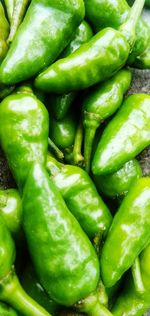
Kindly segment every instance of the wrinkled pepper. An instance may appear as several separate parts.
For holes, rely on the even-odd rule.
[[[51,95],[50,98],[49,102],[50,104],[50,108],[52,108],[53,113],[56,119],[59,120],[63,119],[66,115],[68,111],[76,97],[77,94],[74,92],[69,92],[71,93],[60,95]],[[93,34],[92,30],[89,24],[85,21],[83,21],[79,26],[76,31],[72,38],[72,40],[59,57],[63,58],[70,55],[70,54],[76,50],[83,44],[89,41]]]
[[[69,56],[57,61],[40,74],[35,80],[35,86],[40,89],[48,92],[63,93],[67,93],[71,91],[79,90],[87,88],[101,81],[103,81],[109,78],[125,65],[130,52],[134,46],[135,38],[135,29],[144,4],[144,0],[136,0],[131,10],[130,15],[126,22],[117,30],[110,28],[104,29],[96,34],[89,42],[84,44]]]
[[[19,316],[17,312],[9,306],[2,302],[0,302],[0,316]]]
[[[92,164],[92,168],[93,174],[99,175],[104,174],[112,173],[118,170],[128,161],[132,159],[136,156],[145,148],[150,144],[150,127],[149,123],[150,117],[150,95],[142,94],[136,94],[128,97],[125,101],[121,108],[115,116],[109,123],[106,127],[103,133],[96,150],[93,160]]]
[[[7,227],[12,234],[14,238],[18,236],[18,232],[19,233],[21,228],[22,210],[22,202],[19,194],[17,190],[15,189],[10,189],[4,190],[0,189],[0,213]]]
[[[150,238],[150,178],[142,178],[136,181],[124,199],[113,220],[112,225],[107,236],[105,243],[102,249],[101,258],[101,273],[104,284],[107,287],[111,287],[122,277],[123,273],[127,271],[133,264],[136,258],[146,246],[149,242]]]
[[[124,23],[128,17],[130,13],[131,8],[129,6],[126,0],[85,0],[85,3],[86,17],[90,22],[96,31],[98,31],[106,27],[114,27],[112,28],[118,29],[122,23]],[[136,38],[134,46],[132,51],[129,57],[128,61],[131,65],[133,61],[134,63],[135,58],[143,53],[148,43],[149,38],[150,28],[148,24],[141,18],[140,18],[138,23],[137,25],[136,34]]]
[[[18,30],[6,57],[0,68],[0,82],[7,84],[14,84],[32,77],[39,73],[44,68],[54,62],[61,52],[67,45],[73,33],[81,22],[84,16],[84,7],[83,0],[74,0],[76,1],[68,0],[59,1],[45,0],[32,0],[31,4],[30,4],[24,19]]]
[[[31,169],[26,182],[23,197],[23,224],[28,244],[28,248],[37,274],[41,283],[47,292],[57,303],[69,306],[79,302],[79,308],[84,308],[90,316],[102,315],[112,315],[104,306],[99,303],[97,293],[90,293],[95,291],[99,280],[99,261],[92,245],[76,220],[69,211],[60,194],[43,166],[36,162]]]
[[[47,150],[48,144],[48,138],[49,118],[48,113],[44,105],[33,95],[32,90],[28,87],[22,87],[17,92],[12,94],[3,100],[0,106],[0,142],[3,149],[5,153],[11,171],[18,186],[21,192],[29,171],[34,161],[38,161],[44,164],[46,163]]]
[[[1,63],[5,56],[7,52],[8,48],[7,42],[6,42],[9,32],[9,25],[7,20],[5,16],[4,9],[1,2],[0,3],[0,63]]]
[[[84,230],[92,241],[95,237],[101,237],[105,237],[111,224],[112,220],[111,214],[99,195],[94,184],[88,174],[84,170],[79,167],[71,165],[65,165],[59,162],[54,158],[48,155],[47,160],[47,168],[50,176],[63,197],[69,209],[77,219]]]
[[[127,316],[141,316],[147,311],[150,306],[150,253],[150,245],[148,245],[143,251],[140,256],[140,264],[142,277],[145,289],[145,292],[141,295],[137,294],[133,283],[132,276],[127,279],[126,285],[122,293],[118,298],[115,303],[112,310],[114,316],[118,316],[122,315]]]
[[[15,245],[13,240],[2,218],[0,216],[0,250],[1,248],[0,257],[0,300],[5,302],[9,304],[24,316],[50,316],[50,314],[31,298],[27,294],[23,289],[14,270],[15,252]]]
[[[135,180],[139,179],[142,175],[142,171],[139,162],[135,159],[134,159],[125,163],[122,168],[118,170],[118,171],[112,174],[96,176],[94,176],[94,181],[99,192],[102,193],[107,196],[113,198],[117,197],[120,201],[127,194],[130,187],[131,187]]]
[[[123,96],[130,86],[131,82],[131,72],[125,69],[118,72],[118,73],[107,81],[95,87],[89,92],[88,92],[83,101],[83,122],[85,130],[84,149],[85,168],[88,173],[90,170],[90,162],[93,144],[94,139],[95,135],[97,129],[103,121],[114,113],[120,106],[123,100]]]

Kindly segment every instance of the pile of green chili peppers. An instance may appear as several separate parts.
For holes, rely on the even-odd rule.
[[[143,5],[150,6],[150,1],[138,0],[132,1],[118,0],[2,0],[0,6],[0,143],[16,185],[12,188],[0,188],[0,316],[118,316],[142,316],[150,307],[150,176],[144,176],[137,156],[150,145],[150,94],[140,93],[129,95],[127,93],[132,83],[132,68],[150,69],[150,27],[141,16]]]

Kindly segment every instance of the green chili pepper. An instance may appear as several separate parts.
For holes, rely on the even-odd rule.
[[[16,189],[12,189],[2,190],[1,188],[0,193],[0,212],[9,230],[13,235],[15,237],[17,236],[20,231],[21,226],[22,210],[22,204],[20,196],[17,190]]]
[[[4,0],[4,1],[6,8],[9,21],[11,22],[13,13],[14,6],[15,0]]]
[[[29,0],[15,0],[14,4],[13,13],[11,19],[10,33],[8,39],[8,43],[11,43],[13,40],[19,26],[22,21],[26,11]]]
[[[77,125],[77,121],[75,116],[74,113],[70,112],[63,118],[63,119],[58,121],[51,117],[50,134],[49,132],[50,138],[55,144],[61,149],[65,149],[68,147],[72,146],[74,142]]]
[[[7,84],[13,84],[30,78],[39,73],[44,68],[52,63],[59,55],[68,43],[73,33],[81,22],[84,16],[84,9],[83,0],[76,0],[72,2],[71,0],[56,1],[42,0],[32,0],[24,19],[16,35],[7,55],[0,68],[0,82]]]
[[[44,105],[33,95],[31,90],[27,87],[23,87],[22,90],[18,90],[18,92],[14,93],[3,100],[0,106],[0,137],[1,145],[5,153],[9,165],[15,180],[20,190],[22,190],[23,186],[30,168],[34,161],[39,161],[45,165],[46,160],[48,143],[48,113]]]
[[[84,152],[85,168],[88,173],[90,170],[90,163],[92,148],[93,143],[95,135],[97,129],[103,121],[114,113],[120,106],[123,100],[123,96],[125,92],[129,89],[131,82],[131,71],[123,69],[119,71],[115,76],[111,78],[107,81],[97,86],[87,94],[83,102],[83,122],[85,129]]]
[[[136,68],[145,69],[150,69],[150,42],[149,40],[149,44],[147,48],[144,52],[143,54],[136,58],[135,63],[134,61],[134,65]]]
[[[30,253],[38,276],[41,283],[44,287],[49,295],[57,302],[64,305],[69,306],[84,298],[96,289],[99,278],[99,262],[93,247],[88,239],[73,216],[68,210],[61,196],[44,168],[40,164],[35,163],[28,176],[24,190],[23,199],[23,223]],[[95,301],[91,309],[95,313],[89,310],[89,304],[93,298],[85,305],[89,312],[88,315],[97,315],[94,308],[98,308],[99,315],[101,315],[101,308],[105,315],[110,315],[106,308],[100,305],[97,306],[97,298],[94,294]]]
[[[88,43],[84,44],[73,53],[64,59],[60,59],[39,75],[35,80],[35,86],[40,89],[48,92],[63,93],[67,93],[71,91],[83,89],[105,80],[109,78],[121,68],[125,65],[130,51],[134,45],[135,37],[135,31],[136,25],[144,3],[144,0],[136,0],[131,10],[130,17],[120,28],[119,31],[112,28],[106,28],[95,35]]]
[[[134,262],[134,261],[150,240],[150,215],[149,217],[150,209],[150,178],[141,178],[135,182],[132,188],[130,188],[129,192],[123,201],[119,209],[114,218],[112,225],[108,234],[107,239],[103,247],[101,257],[101,272],[104,284],[107,287],[111,287],[120,279],[124,272],[128,270]]]
[[[119,198],[119,199],[123,197],[127,194],[129,189],[135,180],[136,180],[141,177],[142,177],[142,171],[139,162],[135,159],[133,159],[124,164],[122,168],[116,172],[108,175],[94,176],[94,181],[98,189],[98,191],[109,197],[115,197]]]
[[[0,303],[0,316],[18,316],[18,313],[13,309],[9,306],[1,302]]]
[[[102,174],[106,174],[115,172],[123,166],[123,164],[132,159],[136,156],[146,147],[150,144],[150,124],[149,126],[150,113],[149,109],[150,103],[150,95],[142,94],[136,94],[128,97],[125,101],[123,105],[116,115],[112,120],[107,126],[104,131],[97,148],[94,157],[92,164],[92,169],[93,173],[97,175]]]
[[[112,27],[116,29],[118,29],[122,23],[124,23],[129,16],[131,10],[126,0],[85,0],[85,3],[86,17],[90,22],[96,31],[98,31],[106,27]],[[136,39],[135,44],[133,48],[133,50],[130,55],[128,61],[130,64],[134,61],[136,56],[138,56],[144,52],[148,43],[149,37],[150,29],[148,25],[143,19],[139,19],[139,21],[137,25],[136,34]]]
[[[4,10],[1,1],[0,3],[0,63],[1,63],[5,56],[7,52],[8,48],[8,46],[6,42],[9,32],[9,25],[7,20],[5,16]]]
[[[0,216],[0,250],[1,248],[0,257],[0,300],[1,300],[9,304],[19,312],[26,316],[49,316],[51,315],[47,312],[37,303],[26,294],[20,284],[13,267],[15,259],[15,246],[12,238],[7,228],[4,223],[2,218]]]
[[[132,278],[130,276],[127,280],[126,285],[122,293],[117,300],[112,310],[114,316],[118,316],[122,315],[127,316],[141,316],[147,311],[150,306],[150,264],[149,266],[150,258],[150,244],[149,246],[145,248],[140,256],[140,263],[142,278],[144,283],[145,291],[142,295],[136,293]]]
[[[89,41],[93,34],[92,30],[89,24],[85,21],[83,21],[77,29],[70,43],[62,53],[60,57],[58,58],[63,58],[68,56],[73,52],[78,49],[81,45]],[[50,98],[50,105],[53,111],[53,113],[56,119],[59,120],[63,119],[71,106],[74,100],[75,100],[76,94],[75,92],[70,92],[70,93],[62,95],[52,95]]]
[[[107,207],[102,200],[97,191],[92,181],[87,173],[82,169],[76,166],[69,165],[65,165],[60,163],[54,158],[48,155],[47,162],[47,168],[49,172],[52,179],[59,190],[65,201],[69,209],[77,219],[84,230],[91,239],[93,239],[98,236],[102,237],[103,233],[105,238],[112,221],[112,217]]]
[[[35,272],[32,265],[30,264],[28,264],[25,269],[22,276],[21,281],[21,283],[26,292],[36,301],[42,306],[50,313],[52,313],[52,315],[58,315],[58,311],[60,310],[60,306],[57,304],[51,299],[49,297],[45,291],[42,286],[39,282]]]

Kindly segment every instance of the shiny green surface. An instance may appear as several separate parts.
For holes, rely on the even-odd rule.
[[[55,159],[48,155],[47,164],[47,168],[49,172],[52,179],[62,195],[69,209],[77,219],[84,230],[91,239],[94,239],[94,237],[104,234],[103,238],[105,237],[111,224],[112,220],[111,214],[109,210],[102,200],[98,193],[94,184],[88,174],[82,169],[76,166],[70,165],[65,165],[58,163]]]
[[[15,0],[4,0],[4,1],[6,8],[8,17],[10,22],[11,22],[12,17],[13,13],[14,4]]]
[[[112,27],[118,29],[123,22],[125,22],[129,15],[131,10],[126,0],[85,0],[86,17],[90,22],[96,31],[98,31],[103,28],[106,27]],[[147,23],[142,19],[140,19],[137,26],[136,33],[136,39],[134,47],[132,52],[129,58],[131,64],[134,60],[137,55],[138,56],[143,53],[147,45],[149,37],[150,29]]]
[[[9,36],[8,38],[8,42],[10,43],[12,42],[17,31],[19,26],[21,23],[23,19],[27,9],[27,5],[29,4],[29,0],[15,0],[13,7],[13,11],[11,19],[10,30]],[[13,3],[13,0],[12,1]]]
[[[104,284],[107,287],[111,287],[120,279],[124,272],[128,270],[132,265],[135,259],[140,253],[148,243],[150,239],[150,178],[142,178],[136,181],[123,201],[119,209],[114,218],[113,222],[102,250],[101,261],[101,273]]]
[[[53,183],[45,169],[39,164],[35,164],[32,169],[29,175],[25,186],[23,200],[23,223],[29,249],[35,269],[41,283],[49,295],[58,303],[68,306],[73,304],[90,294],[96,288],[99,278],[99,263],[95,251],[87,237],[76,220],[67,208],[60,194]]]
[[[7,42],[6,42],[9,32],[9,25],[7,20],[5,16],[4,9],[1,2],[0,3],[0,63],[1,63],[5,56],[7,52],[8,48]]]
[[[52,63],[58,56],[68,43],[73,33],[84,17],[84,8],[82,0],[74,0],[73,2],[70,0],[59,1],[45,0],[32,0],[22,24],[20,26],[7,55],[0,68],[0,81],[6,84],[13,84],[30,78],[39,73],[44,68]]]
[[[0,213],[4,220],[6,225],[9,230],[14,236],[15,237],[20,230],[21,226],[22,210],[22,204],[20,196],[17,190],[16,189],[12,189],[2,190],[1,188],[0,193]]]
[[[109,175],[94,176],[94,182],[95,182],[99,192],[101,192],[107,196],[110,197],[124,197],[127,193],[129,189],[133,184],[135,180],[136,180],[142,176],[142,171],[139,163],[137,160],[133,159],[133,160],[128,161],[121,169],[114,173]]]
[[[18,93],[14,93],[3,100],[0,106],[0,141],[8,162],[10,168],[16,182],[21,191],[29,171],[34,161],[38,161],[45,164],[47,154],[48,138],[48,124],[49,126],[48,112],[44,106],[32,93],[23,91]]]
[[[150,69],[150,41],[149,39],[149,44],[147,48],[142,55],[136,58],[134,65],[136,68],[145,69]]]
[[[150,306],[150,245],[144,249],[140,257],[140,262],[142,278],[144,283],[145,289],[145,293],[142,295],[137,295],[137,294],[134,287],[133,281],[131,277],[127,280],[125,288],[123,292],[118,298],[112,310],[114,316],[119,316],[123,314],[125,315],[123,316],[142,316],[144,312],[148,311],[147,310]]]
[[[120,169],[123,165],[123,164],[132,159],[136,156],[145,148],[150,144],[150,127],[149,123],[150,117],[150,113],[149,109],[150,105],[150,95],[142,94],[136,94],[128,97],[125,101],[121,108],[105,129],[100,140],[96,151],[94,157],[92,164],[92,168],[93,174],[99,175],[104,174],[112,173]]]

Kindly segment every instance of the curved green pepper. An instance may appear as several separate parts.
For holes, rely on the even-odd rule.
[[[129,189],[134,182],[136,180],[142,177],[142,171],[139,162],[135,159],[133,159],[124,164],[123,167],[116,172],[108,175],[94,176],[94,181],[99,192],[101,192],[105,195],[109,197],[115,197],[119,198],[119,199],[123,197],[127,194]]]
[[[150,263],[149,265],[150,259],[150,245],[144,249],[140,256],[140,263],[142,279],[144,284],[145,290],[145,292],[141,295],[137,294],[131,277],[127,279],[126,285],[122,293],[117,300],[113,307],[112,311],[114,316],[119,316],[123,314],[125,316],[141,316],[147,311],[150,306]]]
[[[38,276],[41,283],[49,295],[57,302],[64,305],[69,306],[88,296],[91,292],[95,291],[99,278],[99,262],[93,247],[76,220],[68,210],[60,194],[42,165],[35,163],[28,176],[24,190],[23,199],[23,225],[27,240],[30,253]],[[103,315],[111,315],[104,306],[100,305],[96,295],[92,294],[78,305],[87,310],[88,314],[92,316],[101,315],[101,311],[104,311]]]
[[[74,113],[70,112],[64,117],[64,118],[58,121],[51,117],[50,132],[49,131],[50,138],[56,145],[59,148],[64,150],[65,149],[73,145],[75,137],[77,125],[77,121]]]
[[[84,44],[73,53],[67,57],[57,61],[47,69],[40,74],[35,80],[35,86],[40,89],[48,92],[65,93],[72,91],[84,89],[109,78],[121,68],[125,65],[130,51],[134,45],[135,37],[135,28],[145,0],[136,0],[131,10],[130,17],[121,27],[118,31],[112,28],[108,28],[104,29],[95,35],[88,43]]]
[[[4,1],[6,8],[9,21],[10,23],[12,18],[13,13],[14,5],[15,0],[4,0]]]
[[[13,309],[9,306],[1,302],[0,303],[0,316],[18,316],[18,313]]]
[[[69,209],[77,219],[84,230],[89,237],[93,239],[97,236],[104,234],[103,238],[105,237],[111,224],[112,220],[111,214],[99,195],[92,181],[87,173],[82,169],[76,166],[62,164],[56,161],[56,159],[48,155],[47,162],[47,168],[50,175],[55,184],[59,190],[65,201]]]
[[[16,237],[20,231],[21,226],[22,210],[22,202],[19,194],[17,190],[16,189],[12,189],[2,190],[1,188],[0,193],[0,213],[4,220],[6,225],[11,233],[12,233],[14,237]]]
[[[23,315],[28,316],[50,316],[50,314],[44,310],[41,306],[30,298],[24,291],[20,284],[13,267],[15,259],[15,246],[12,238],[2,218],[0,216],[0,250],[1,248],[0,255],[0,300],[1,300],[9,304]]]
[[[89,41],[93,34],[92,30],[89,24],[85,21],[83,21],[79,26],[76,31],[70,43],[62,53],[60,57],[58,58],[63,58],[69,55],[76,50],[83,44]],[[50,96],[50,106],[56,119],[59,120],[63,119],[71,106],[74,100],[75,100],[76,94],[75,92],[70,92],[70,93],[62,95],[54,95]]]
[[[111,287],[120,279],[124,272],[128,270],[132,265],[134,261],[150,240],[150,178],[141,178],[135,182],[133,187],[129,191],[127,195],[124,199],[119,209],[114,218],[113,222],[102,250],[101,259],[101,273],[104,284],[107,287]]]
[[[0,63],[1,63],[5,56],[7,52],[8,48],[7,42],[6,42],[9,32],[9,25],[7,20],[5,16],[4,10],[1,1],[0,3]]]
[[[21,278],[21,283],[26,292],[36,301],[42,306],[50,313],[52,313],[52,315],[56,315],[60,309],[60,306],[53,301],[47,294],[40,283],[39,282],[35,272],[32,265],[30,264],[26,266],[26,267]]]
[[[56,1],[44,0],[32,0],[24,19],[18,30],[16,35],[7,55],[0,68],[0,82],[7,84],[13,84],[30,78],[39,73],[44,68],[52,63],[58,57],[61,52],[67,45],[73,33],[81,22],[84,16],[84,9],[83,0],[76,0],[72,2],[71,0]]]
[[[92,164],[92,168],[93,174],[99,175],[102,174],[106,174],[115,172],[123,166],[123,164],[132,159],[136,156],[145,148],[150,144],[150,124],[149,126],[150,114],[149,108],[150,106],[150,95],[142,94],[136,94],[128,97],[121,108],[105,129],[96,150]]]
[[[118,29],[122,23],[124,23],[128,17],[130,13],[130,8],[126,0],[85,0],[85,3],[86,17],[90,22],[96,31],[98,31],[106,27],[112,27],[116,29]],[[143,19],[139,19],[139,21],[137,25],[136,34],[136,38],[133,50],[130,55],[128,60],[131,64],[133,62],[136,56],[138,56],[144,52],[148,43],[150,29],[148,25]]]
[[[21,191],[25,181],[30,168],[34,161],[39,161],[45,165],[47,155],[48,139],[48,130],[49,122],[48,113],[45,107],[32,93],[29,89],[22,88],[22,92],[20,89],[17,93],[14,93],[3,100],[0,106],[0,139],[1,145],[5,153],[10,168],[17,184]]]
[[[97,129],[103,121],[114,113],[120,106],[123,100],[123,96],[130,86],[131,82],[131,72],[125,69],[119,71],[116,75],[104,83],[97,86],[87,94],[83,101],[83,122],[85,130],[84,150],[85,168],[88,173],[90,170],[90,163],[92,148],[93,143],[95,135]]]

